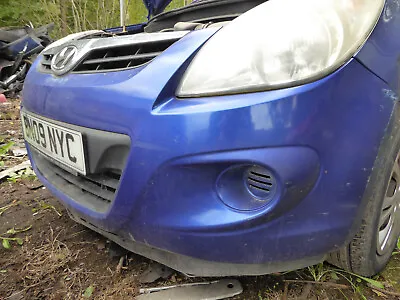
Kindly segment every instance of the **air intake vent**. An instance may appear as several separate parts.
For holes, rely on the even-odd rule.
[[[164,51],[175,42],[179,39],[170,39],[168,40],[148,42],[139,44],[94,50],[72,71],[75,73],[89,73],[94,72],[117,71],[140,66],[148,63]]]
[[[271,173],[262,167],[254,166],[247,170],[246,175],[246,179],[245,177],[247,187],[250,193],[254,195],[256,198],[263,199],[268,199],[275,190],[275,181]]]
[[[43,176],[55,187],[76,201],[98,212],[104,212],[108,210],[110,205],[114,200],[116,195],[119,184],[122,171],[106,171],[98,174],[94,174],[85,176],[81,175],[75,175],[63,169],[49,160],[33,148],[31,148],[32,155],[38,169]]]

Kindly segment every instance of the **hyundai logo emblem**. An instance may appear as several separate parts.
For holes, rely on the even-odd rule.
[[[67,46],[53,56],[51,63],[51,68],[56,74],[60,75],[67,72],[69,70],[65,68],[71,63],[78,52],[78,49],[74,46]]]

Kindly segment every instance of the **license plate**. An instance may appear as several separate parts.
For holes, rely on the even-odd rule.
[[[86,175],[86,169],[84,151],[83,142],[81,133],[52,123],[43,120],[23,111],[21,114],[22,127],[25,140],[33,147],[56,161],[69,168],[82,174]]]

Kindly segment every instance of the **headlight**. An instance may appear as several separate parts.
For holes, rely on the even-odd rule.
[[[385,0],[270,0],[245,13],[220,30],[202,47],[189,66],[184,75],[178,88],[177,95],[181,97],[190,97],[227,94],[242,92],[268,90],[292,86],[318,79],[334,71],[351,58],[367,39],[376,24],[383,9]]]

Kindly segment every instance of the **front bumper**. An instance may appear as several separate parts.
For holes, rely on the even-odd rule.
[[[362,208],[362,196],[395,102],[386,93],[386,85],[354,60],[335,73],[317,82],[295,88],[259,93],[181,100],[174,97],[177,80],[192,54],[213,32],[204,30],[187,35],[145,67],[128,71],[104,74],[70,75],[59,78],[33,71],[28,76],[24,91],[23,109],[68,126],[80,127],[84,132],[87,128],[129,136],[130,147],[116,196],[110,206],[100,211],[62,192],[41,173],[33,158],[33,166],[39,177],[67,208],[74,219],[105,235],[131,250],[189,274],[205,276],[234,275],[254,275],[302,267],[322,260],[325,254],[338,248],[352,235]],[[237,209],[218,190],[218,177],[227,169],[243,164],[264,166],[274,174],[279,188],[274,198],[259,209]]]

